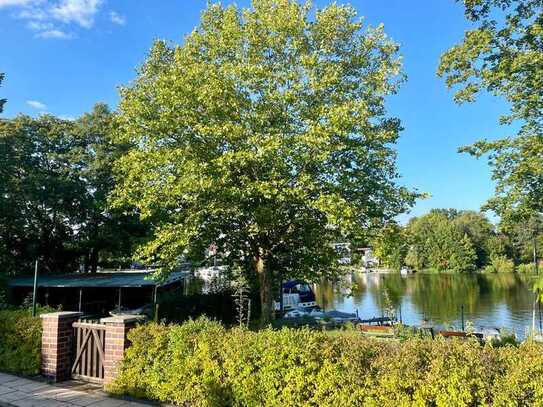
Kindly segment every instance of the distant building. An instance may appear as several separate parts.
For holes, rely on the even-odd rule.
[[[380,263],[378,258],[374,255],[371,247],[367,247],[365,248],[361,248],[360,250],[362,253],[362,265],[366,268],[378,267]]]
[[[334,248],[336,251],[340,256],[339,260],[338,261],[339,263],[344,265],[348,265],[352,263],[352,259],[351,244],[349,243],[334,243]]]

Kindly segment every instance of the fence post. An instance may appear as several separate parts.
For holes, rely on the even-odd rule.
[[[71,375],[73,331],[72,324],[83,314],[79,312],[54,312],[40,315],[42,321],[42,325],[41,370],[42,374],[50,380],[57,382],[69,379]]]
[[[115,316],[101,319],[101,323],[105,324],[105,336],[104,369],[104,385],[108,385],[114,380],[117,375],[119,364],[123,358],[125,349],[128,345],[127,336],[128,331],[135,326],[136,323],[141,320],[141,317],[135,316]]]

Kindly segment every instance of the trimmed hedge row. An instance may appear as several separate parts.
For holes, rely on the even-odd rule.
[[[401,342],[385,342],[365,338],[354,332],[333,334],[305,329],[266,330],[257,332],[240,329],[226,329],[218,323],[203,318],[178,325],[145,324],[128,333],[132,345],[127,351],[117,380],[109,388],[110,392],[193,406],[401,406],[405,405],[456,406],[494,405],[543,405],[543,347],[533,344],[496,348],[480,345],[475,341],[458,341],[411,339]]]
[[[40,369],[40,358],[42,327],[40,317],[31,317],[31,311],[24,309],[18,309],[16,310],[0,310],[0,370],[3,371],[28,375],[38,374]]]

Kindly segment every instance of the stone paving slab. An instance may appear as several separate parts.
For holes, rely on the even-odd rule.
[[[4,373],[0,373],[0,407],[119,407],[140,407],[152,405],[152,403],[140,402],[121,399],[110,397],[102,391],[101,386],[74,381],[54,384],[49,384],[43,381],[22,378]]]

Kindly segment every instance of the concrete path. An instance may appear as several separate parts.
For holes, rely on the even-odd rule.
[[[0,373],[0,407],[84,407],[88,406],[93,407],[124,407],[149,406],[150,404],[113,398],[102,391],[100,386],[79,382],[71,381],[55,384],[51,384],[41,381],[31,380],[3,373]]]

